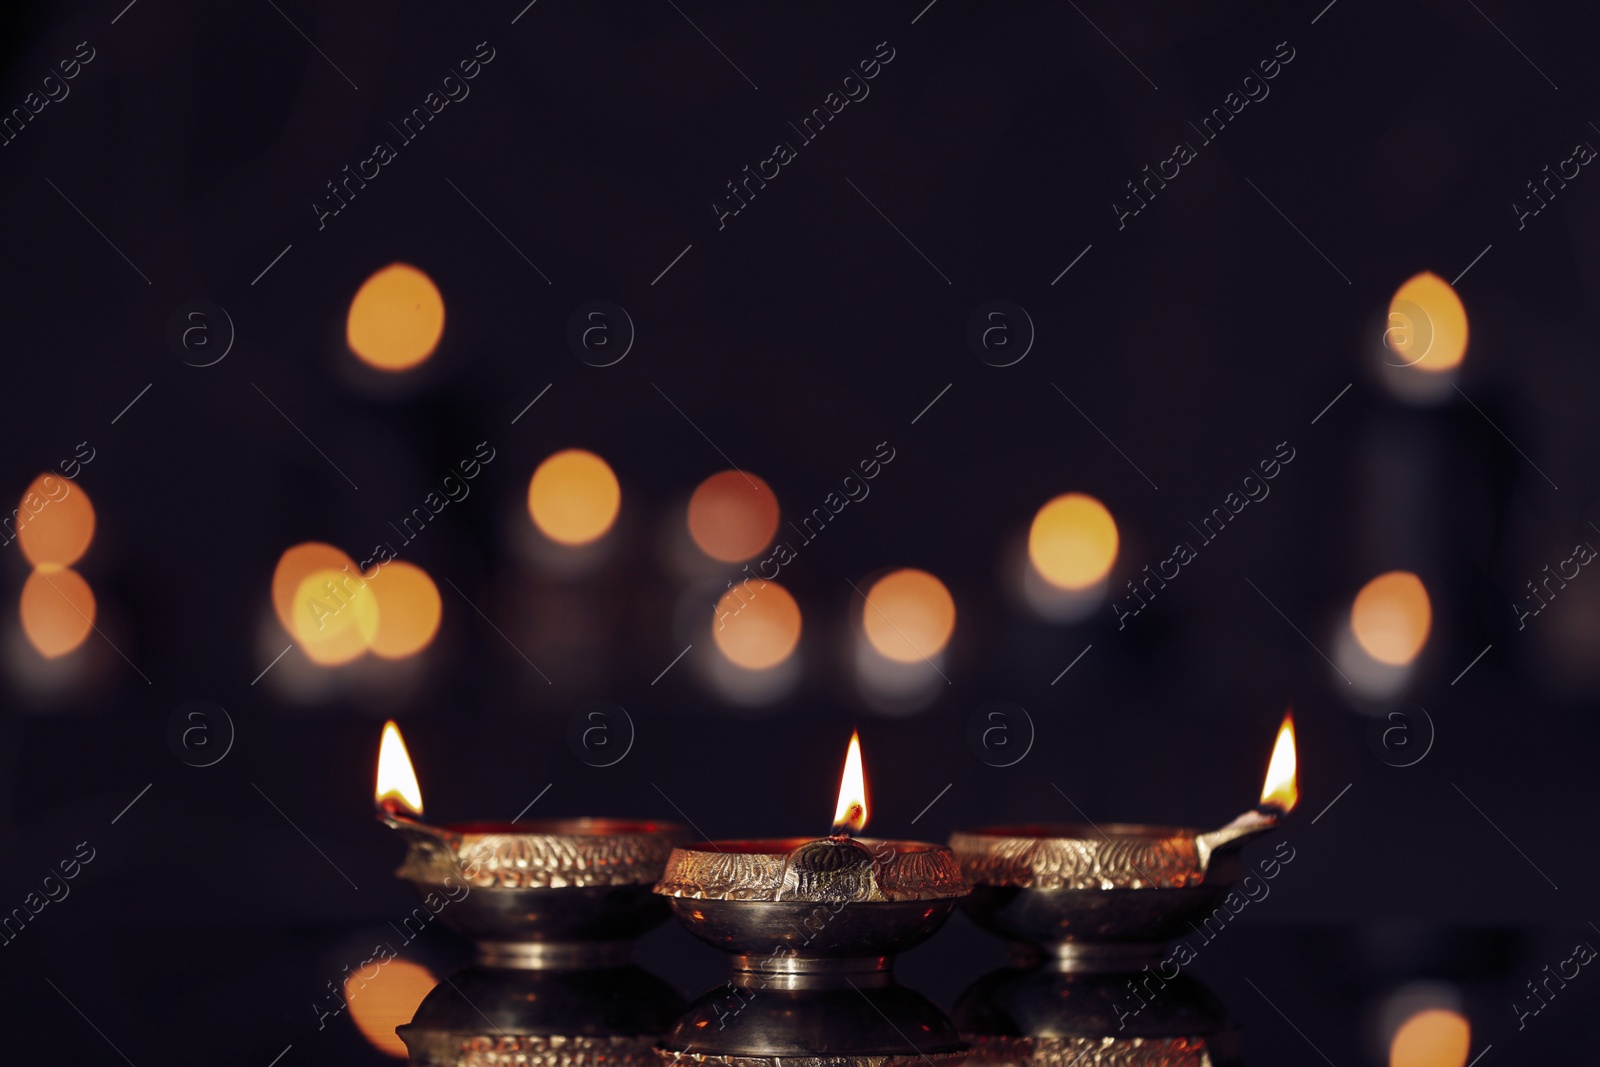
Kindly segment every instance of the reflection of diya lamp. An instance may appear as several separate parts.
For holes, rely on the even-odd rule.
[[[950,850],[928,843],[853,838],[867,819],[866,791],[858,738],[851,737],[832,834],[825,838],[703,842],[674,848],[655,892],[669,898],[674,913],[693,935],[734,957],[734,969],[792,976],[802,985],[804,976],[856,972],[881,972],[885,982],[894,956],[928,939],[942,924],[967,890]]]
[[[926,998],[889,980],[880,985],[853,985],[836,975],[825,988],[781,988],[768,975],[736,974],[733,982],[698,999],[676,1023],[656,1049],[663,1063],[675,1067],[959,1067],[967,1049],[953,1023]]]
[[[491,965],[534,968],[595,966],[626,961],[631,941],[665,920],[668,910],[650,891],[674,845],[688,838],[681,828],[667,823],[592,818],[502,823],[472,823],[440,828],[421,822],[420,788],[398,732],[391,721],[384,728],[375,793],[381,821],[404,837],[409,851],[397,875],[414,883],[431,918],[476,943],[480,962]]]
[[[667,982],[632,965],[589,969],[539,970],[470,967],[456,973],[430,991],[409,1023],[396,1029],[409,1050],[409,1063],[423,1067],[572,1067],[584,1064],[604,1064],[613,1067],[643,1067],[657,1062],[654,1046],[685,1007],[682,1000]]]
[[[1163,981],[1147,1001],[1134,998],[1127,987],[1129,974],[1075,973],[1044,967],[1032,969],[1006,968],[980,978],[959,997],[953,1014],[961,1036],[973,1046],[967,1067],[1217,1067],[1238,1062],[1240,1035],[1212,990],[1185,973]]]
[[[1286,716],[1273,753],[1260,806],[1215,831],[1163,826],[1114,824],[994,827],[953,834],[950,843],[973,893],[962,905],[975,922],[996,934],[1052,957],[1055,965],[1068,970],[1132,970],[1161,958],[1165,945],[1186,934],[1222,904],[1239,874],[1244,843],[1274,828],[1297,801],[1293,720]]]

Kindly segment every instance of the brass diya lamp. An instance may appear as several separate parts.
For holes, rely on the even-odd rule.
[[[703,842],[674,847],[655,891],[667,899],[675,915],[694,936],[733,956],[733,970],[789,976],[794,987],[805,986],[807,977],[859,973],[858,983],[885,982],[894,956],[923,942],[940,928],[967,889],[952,851],[931,843],[857,838],[867,821],[867,796],[858,735],[851,735],[832,831],[827,837]]]
[[[408,1048],[408,1062],[417,1067],[571,1067],[602,1063],[611,1067],[653,1067],[657,1062],[655,1045],[685,1008],[681,996],[663,980],[635,965],[582,969],[534,970],[471,966],[448,977],[425,997],[410,1022],[395,1030]]]
[[[480,963],[491,966],[537,968],[590,967],[626,962],[633,940],[666,920],[669,910],[651,891],[674,845],[689,837],[679,826],[662,822],[588,818],[434,826],[421,821],[422,801],[417,779],[397,728],[391,721],[385,725],[380,751],[375,799],[381,821],[402,836],[409,850],[396,874],[418,888],[428,917],[475,942]]]
[[[1161,958],[1167,945],[1192,931],[1223,903],[1241,873],[1244,844],[1276,828],[1297,801],[1293,716],[1285,716],[1271,759],[1260,805],[1215,831],[1173,826],[1119,824],[1002,826],[953,833],[949,843],[972,890],[962,907],[978,925],[1021,946],[1020,960],[1043,958],[1058,968],[1080,971],[1136,970]]]

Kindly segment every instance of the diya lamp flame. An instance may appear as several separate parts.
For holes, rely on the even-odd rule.
[[[1225,847],[1236,848],[1257,834],[1274,828],[1298,805],[1297,751],[1292,711],[1287,711],[1280,727],[1265,777],[1260,802],[1220,829],[1199,835],[1196,839],[1203,865],[1209,862],[1210,856]]]
[[[420,817],[423,812],[423,803],[419,784],[403,740],[395,723],[391,719],[383,728],[377,767],[374,799],[375,805],[391,817]]]
[[[1292,711],[1287,713],[1280,728],[1267,771],[1259,806],[1286,815],[1294,809],[1298,802],[1296,741]]]
[[[865,827],[868,816],[867,786],[863,767],[858,733],[853,731],[849,744],[842,774],[835,815],[830,835],[836,837],[848,837],[861,832]]]

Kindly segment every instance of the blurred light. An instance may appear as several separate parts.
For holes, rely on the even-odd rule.
[[[1280,728],[1265,778],[1260,805],[1277,807],[1283,814],[1288,814],[1298,804],[1297,767],[1297,754],[1294,725],[1292,714],[1287,712]]]
[[[1467,1062],[1471,1040],[1469,1023],[1461,1014],[1449,1010],[1432,1009],[1419,1012],[1407,1019],[1396,1032],[1390,1046],[1389,1067],[1463,1067]]]
[[[875,650],[887,658],[902,664],[930,660],[945,648],[955,625],[955,605],[946,587],[933,575],[918,569],[903,569],[891,573],[875,583],[866,594],[862,612],[863,630]]]
[[[403,1060],[408,1056],[407,1047],[395,1032],[396,1027],[410,1022],[422,1001],[438,982],[428,968],[396,958],[383,963],[379,958],[351,972],[344,982],[344,997],[355,1025],[368,1042],[386,1055]],[[369,965],[376,968],[376,975],[368,977],[363,974]]]
[[[1054,498],[1041,508],[1034,518],[1029,535],[1029,558],[1037,572],[1053,586],[1074,591],[1086,589],[1105,579],[1116,559],[1119,541],[1117,527],[1110,513],[1100,501],[1086,494],[1069,493]]]
[[[1462,363],[1468,342],[1468,325],[1465,309],[1454,289],[1441,278],[1430,272],[1422,272],[1406,281],[1396,292],[1390,302],[1384,343],[1394,357],[1390,364],[1415,367],[1419,370],[1436,374],[1454,369]]]
[[[832,828],[834,833],[859,834],[865,827],[869,814],[866,782],[858,733],[853,731],[847,750]]]
[[[60,657],[78,648],[91,632],[96,612],[95,598],[87,582],[72,569],[46,565],[35,569],[24,583],[19,606],[22,628],[29,641],[39,653],[47,658]]]
[[[730,589],[718,600],[712,625],[713,640],[725,657],[739,667],[757,671],[769,669],[787,660],[797,645],[801,630],[801,614],[797,603],[785,589],[775,583],[755,579]]]
[[[736,470],[719,472],[706,479],[697,487],[689,501],[687,523],[690,534],[697,546],[711,558],[724,562],[738,562],[754,557],[771,542],[779,521],[779,506],[774,493],[761,478]]]
[[[330,570],[353,574],[357,574],[355,565],[348,555],[331,545],[319,542],[306,542],[292,547],[284,552],[275,568],[272,584],[272,597],[275,612],[284,630],[292,636],[296,633],[293,618],[296,594],[305,578],[320,570]]]
[[[391,720],[385,723],[382,731],[375,783],[375,803],[382,806],[402,808],[413,816],[422,816],[424,808],[420,787],[402,737],[395,723]]]
[[[543,461],[535,471],[529,485],[528,508],[535,525],[550,539],[565,545],[581,545],[597,540],[611,528],[620,508],[620,486],[610,467],[594,453],[579,449],[569,449],[554,454]]]
[[[359,580],[341,571],[318,570],[303,579],[293,598],[290,633],[307,657],[319,665],[334,666],[355,660],[369,649],[377,633],[379,618],[376,596]]]
[[[444,304],[438,289],[425,273],[404,263],[395,263],[376,272],[364,282],[352,300],[347,319],[347,341],[352,352],[369,365],[387,371],[404,371],[422,362],[433,353],[441,337],[444,324]]]
[[[95,512],[87,494],[72,482],[51,473],[38,475],[24,493],[17,510],[16,534],[22,552],[31,563],[68,566],[80,559],[91,543],[95,528]],[[30,497],[39,506],[35,509],[29,506]]]
[[[1414,573],[1394,570],[1374,578],[1358,594],[1352,607],[1350,620],[1351,630],[1360,646],[1374,659],[1391,666],[1408,666],[1416,657],[1426,642],[1431,626],[1431,606],[1425,587]]]
[[[370,647],[376,655],[388,659],[405,658],[428,646],[438,632],[442,611],[441,596],[430,576],[421,568],[403,561],[393,561],[383,565],[375,576],[367,581],[366,588],[374,597],[377,614],[377,628]]]

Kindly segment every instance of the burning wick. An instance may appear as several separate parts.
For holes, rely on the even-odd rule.
[[[374,795],[375,805],[392,819],[415,820],[421,816],[423,808],[420,787],[400,733],[392,720],[384,725],[380,747]]]
[[[837,840],[851,839],[858,828],[864,825],[865,819],[865,811],[859,803],[851,803],[847,811],[843,817],[838,819],[830,830],[830,837]]]
[[[1246,829],[1274,825],[1298,804],[1296,743],[1292,712],[1288,712],[1281,725],[1267,771],[1259,804],[1234,820],[1224,829]]]
[[[1287,815],[1298,803],[1296,742],[1293,718],[1291,711],[1287,713],[1281,725],[1269,764],[1258,809],[1276,816]]]
[[[858,734],[853,732],[849,745],[842,775],[835,815],[829,837],[836,839],[847,839],[862,831],[866,824],[868,815],[865,777],[863,768]]]

